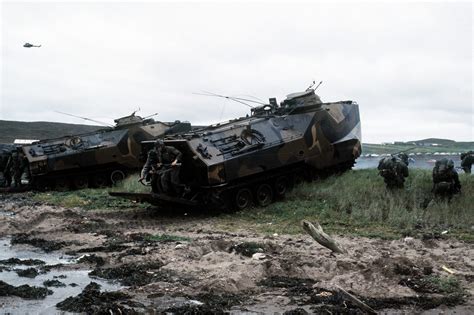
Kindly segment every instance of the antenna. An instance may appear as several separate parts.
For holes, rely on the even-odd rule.
[[[69,116],[82,119],[85,120],[94,122],[100,124],[104,126],[111,127],[113,128],[114,126],[110,124],[102,122],[92,119],[85,117],[83,117],[58,111],[55,110],[54,112]]]
[[[313,88],[316,83],[313,79],[313,81],[312,84],[305,90],[308,91],[311,89],[315,90],[314,91],[321,85],[323,81],[320,81],[318,85],[314,88]]]
[[[320,81],[318,85],[314,88],[314,90],[315,92],[317,88],[318,90],[318,88],[323,82],[324,81]]]
[[[313,80],[309,87],[305,90],[308,91],[315,85],[315,81]]]
[[[245,101],[256,103],[264,105],[266,104],[259,102],[251,100],[240,98],[222,95],[217,94],[209,92],[204,91],[202,91],[206,93],[194,93],[192,94],[206,96],[211,96],[225,98],[242,104],[250,108],[252,108],[254,107],[244,102]]]
[[[158,115],[158,113],[154,113],[154,114],[149,115],[143,118],[144,119],[150,118],[154,116]]]

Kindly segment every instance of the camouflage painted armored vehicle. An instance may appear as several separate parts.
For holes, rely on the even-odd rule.
[[[52,188],[59,190],[65,190],[71,188],[100,187],[108,185],[124,178],[128,172],[138,170],[143,163],[141,156],[141,142],[147,140],[178,132],[185,132],[191,130],[191,123],[182,123],[178,121],[173,123],[156,122],[152,119],[144,119],[134,114],[115,120],[115,128],[101,130],[84,134],[39,141],[22,147],[23,151],[28,161],[32,187],[38,189]]]
[[[215,205],[220,207],[242,209],[253,203],[264,207],[276,198],[284,196],[286,192],[294,183],[350,169],[361,152],[361,132],[358,105],[350,100],[323,104],[312,88],[304,92],[291,94],[279,105],[273,97],[268,104],[252,109],[252,115],[211,126],[176,137],[166,138],[165,145],[175,147],[182,153],[180,179],[184,193],[180,196],[171,196],[163,193],[139,194],[114,192],[111,195],[158,204],[179,204],[191,206]]]

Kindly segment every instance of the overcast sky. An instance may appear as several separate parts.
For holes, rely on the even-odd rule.
[[[156,119],[164,121],[186,120],[196,124],[207,124],[246,115],[248,107],[223,99],[193,95],[193,92],[207,91],[234,96],[283,99],[286,94],[303,90],[314,80],[324,81],[318,91],[323,101],[354,100],[360,104],[363,142],[377,142],[437,137],[468,141],[474,140],[473,80],[473,8],[471,3],[362,3],[346,4],[236,3],[232,4],[175,2],[169,3],[24,3],[2,2],[1,7],[1,90],[0,119],[29,121],[88,122],[56,113],[60,111],[112,123],[114,118],[129,114],[139,107],[142,116],[158,113]],[[41,48],[22,48],[25,42],[41,44]]]

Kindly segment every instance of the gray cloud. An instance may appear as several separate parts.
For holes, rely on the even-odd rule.
[[[165,121],[180,119],[203,124],[245,115],[249,108],[225,100],[193,95],[202,89],[232,95],[250,94],[263,99],[275,96],[281,100],[286,94],[306,88],[312,79],[325,81],[318,91],[324,101],[353,99],[360,104],[364,142],[375,142],[436,137],[470,140],[474,139],[472,89],[472,5],[468,3],[442,4],[419,3],[415,4],[235,4],[179,3],[78,3],[74,4],[56,3],[2,3],[2,71],[0,119],[23,120],[44,120],[81,122],[54,112],[58,110],[109,122],[140,107],[142,115],[158,112],[158,118]],[[38,49],[24,49],[22,45],[26,41],[44,45]]]

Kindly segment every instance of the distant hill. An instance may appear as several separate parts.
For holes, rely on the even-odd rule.
[[[413,141],[412,141],[413,143],[422,144],[427,144],[434,143],[442,145],[451,145],[456,143],[456,141],[448,139],[432,138],[429,138],[425,139]],[[407,143],[409,143],[408,141]]]
[[[433,153],[437,152],[456,153],[472,150],[474,150],[474,142],[458,142],[448,139],[430,138],[419,140],[402,142],[400,141],[396,141],[392,143],[376,144],[362,143],[362,154],[374,154],[395,153],[405,151],[408,153]]]
[[[11,143],[16,139],[35,139],[39,140],[60,137],[68,135],[73,135],[95,131],[104,128],[103,126],[98,126],[75,124],[48,122],[30,122],[12,121],[0,120],[0,143]]]

